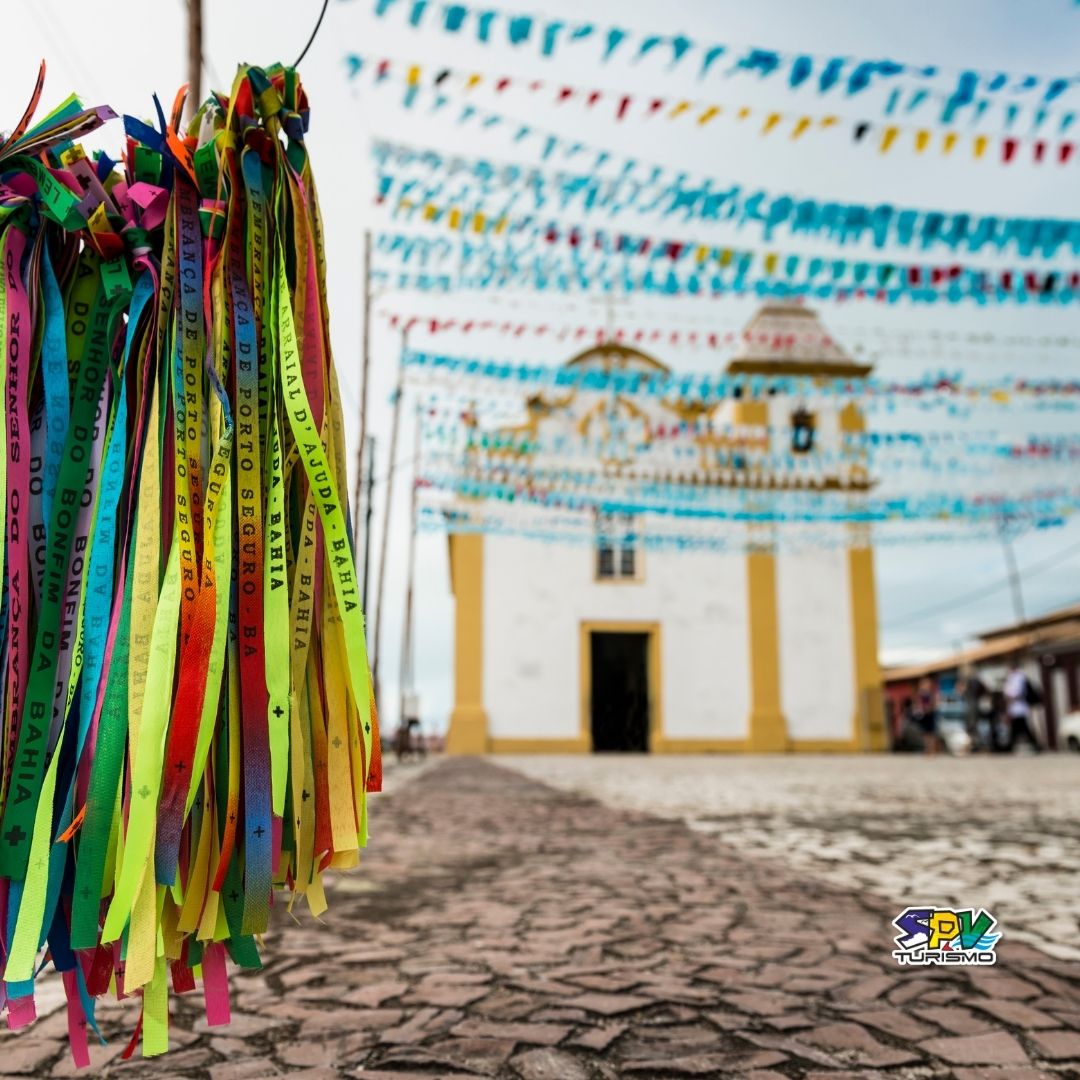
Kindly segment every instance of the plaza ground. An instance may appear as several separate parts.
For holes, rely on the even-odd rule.
[[[1007,928],[1009,940],[1029,942],[1048,954],[1080,962],[1080,754],[970,756],[966,758],[892,755],[806,755],[727,757],[587,757],[498,759],[538,780],[631,810],[675,817],[745,853],[777,858],[819,880],[874,894],[896,907],[920,904],[987,907]]]
[[[788,1077],[954,1077],[958,1080],[1004,1080],[1072,1076],[1080,1073],[1080,968],[1076,919],[1077,787],[1080,759],[686,758],[445,759],[420,770],[396,768],[373,816],[373,838],[362,869],[337,878],[322,926],[304,915],[298,927],[280,910],[265,946],[266,971],[233,977],[233,1026],[206,1031],[197,994],[174,1001],[173,1051],[160,1061],[117,1061],[134,1017],[131,1004],[101,1009],[111,1046],[92,1050],[96,1074],[250,1080],[263,1076],[358,1077],[371,1080],[484,1077],[548,1080],[737,1076],[760,1080]],[[899,969],[891,956],[891,920],[904,905],[952,902],[991,909],[1004,932],[995,969]],[[28,1031],[5,1037],[0,1075],[71,1076],[59,1007]]]

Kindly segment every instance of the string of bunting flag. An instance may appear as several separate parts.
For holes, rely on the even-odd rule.
[[[533,215],[574,213],[579,217],[601,212],[612,218],[629,212],[757,231],[766,242],[779,233],[806,238],[821,238],[841,246],[870,242],[877,249],[888,245],[902,248],[917,247],[924,254],[937,246],[976,254],[984,249],[1025,257],[1052,258],[1060,253],[1080,254],[1080,220],[1004,216],[818,199],[788,193],[778,194],[709,178],[689,178],[685,172],[655,166],[642,175],[641,162],[628,158],[614,175],[598,173],[596,170],[551,173],[532,165],[502,164],[377,139],[371,146],[377,168],[377,199],[396,213],[429,218],[443,213],[441,205],[449,204],[464,227],[482,217],[485,222],[500,222],[514,213],[532,227]],[[535,218],[536,227],[543,228],[550,219]],[[426,183],[415,174],[424,173],[431,177]]]
[[[652,372],[624,369],[555,365],[449,355],[405,347],[400,361],[406,374],[413,373],[424,379],[441,373],[450,376],[468,393],[464,379],[486,381],[497,387],[534,391],[544,388],[572,389],[656,398],[671,397],[704,402],[783,395],[813,398],[919,399],[934,403],[959,399],[1004,405],[1017,400],[1046,400],[1080,403],[1080,380],[1007,375],[985,380],[968,380],[960,373],[929,374],[904,381],[857,374],[833,377],[821,376]]]
[[[1074,470],[1080,451],[1068,441],[1045,441],[1035,446],[1012,443],[917,444],[908,442],[844,443],[837,449],[816,448],[798,453],[790,449],[797,428],[768,435],[743,432],[730,436],[709,432],[661,436],[651,432],[648,442],[637,442],[620,434],[586,441],[533,440],[523,445],[484,448],[486,468],[501,479],[536,475],[530,459],[558,460],[559,470],[575,475],[587,474],[597,462],[618,462],[632,474],[665,466],[691,476],[738,468],[753,473],[770,472],[801,483],[825,482],[828,478],[851,473],[853,469],[871,473],[877,481],[893,484],[916,477],[937,476],[991,477],[998,483],[1027,481],[1037,473],[1045,484],[1047,469],[1065,465]],[[439,441],[440,431],[424,434],[435,449],[425,449],[426,468],[451,468],[461,463],[461,450],[452,427],[446,428],[446,441]],[[480,452],[481,447],[466,446],[466,454]]]
[[[517,481],[470,475],[466,470],[452,470],[442,474],[425,473],[416,480],[420,488],[448,493],[459,499],[485,499],[564,511],[586,511],[590,513],[693,520],[731,524],[766,524],[788,522],[803,524],[878,524],[896,522],[960,520],[969,523],[1061,521],[1080,509],[1080,489],[1066,485],[1018,494],[997,492],[968,495],[951,492],[933,492],[883,497],[864,495],[855,501],[847,491],[816,490],[812,484],[800,489],[777,490],[762,480],[733,469],[730,479],[721,478],[711,485],[650,481],[626,483],[613,492],[607,477],[523,474]]]
[[[483,512],[461,501],[448,503],[437,493],[421,488],[423,500],[419,509],[419,528],[426,533],[453,534],[476,534],[522,538],[556,544],[595,547],[601,538],[612,544],[632,543],[645,551],[665,551],[723,553],[743,555],[760,547],[760,541],[743,530],[696,524],[681,520],[676,524],[652,520],[644,527],[639,518],[633,525],[619,525],[626,518],[610,514],[599,523],[596,514],[587,510],[572,512],[530,508],[506,503],[484,505]],[[875,548],[948,543],[955,543],[959,535],[968,541],[1001,541],[1001,522],[968,522],[950,517],[943,529],[925,523],[877,522],[871,528]],[[770,547],[779,553],[850,546],[850,534],[843,528],[783,521],[783,528],[770,527]],[[1061,526],[1065,518],[1034,515],[1027,526],[1033,530],[1044,530]]]
[[[674,456],[701,457],[703,450],[739,448],[753,454],[769,455],[773,446],[791,446],[796,427],[792,424],[740,424],[707,417],[692,422],[682,418],[654,420],[604,435],[555,433],[550,435],[515,428],[490,430],[462,429],[462,408],[440,403],[423,408],[425,455],[430,460],[427,444],[439,448],[431,453],[477,453],[515,457],[577,457],[595,459],[609,456],[616,443],[626,452],[649,453],[655,449]],[[996,431],[975,431],[947,428],[939,430],[872,430],[841,432],[836,451],[818,446],[784,458],[834,464],[860,457],[874,463],[915,457],[927,464],[956,461],[955,456],[996,458],[1016,462],[1032,461],[1067,462],[1080,458],[1080,437],[1072,434],[1030,434],[1023,438],[1008,437]]]
[[[480,236],[462,231],[460,218],[448,211],[442,221],[429,218],[429,224],[441,224],[457,233],[453,241],[416,234],[379,232],[374,249],[382,258],[373,275],[394,287],[446,292],[455,289],[501,289],[513,285],[561,293],[603,291],[655,293],[668,296],[750,294],[761,296],[833,298],[841,296],[895,303],[903,299],[916,303],[1014,303],[1069,304],[1076,300],[1080,286],[1080,271],[989,269],[960,265],[911,264],[734,248],[684,240],[554,225],[520,245],[492,242],[489,233],[501,237],[482,219]],[[403,270],[395,277],[387,263],[397,262]]]
[[[638,32],[617,25],[603,26],[588,20],[571,20],[539,14],[501,11],[486,3],[481,7],[455,2],[435,4],[427,0],[374,0],[373,14],[380,19],[394,10],[407,11],[406,22],[412,28],[432,27],[453,36],[471,29],[478,44],[506,44],[515,48],[537,43],[541,57],[553,57],[561,48],[583,42],[599,42],[602,46],[600,61],[606,64],[618,55],[636,64],[657,53],[668,60],[668,71],[693,58],[701,78],[711,73],[724,77],[782,78],[789,90],[816,90],[819,96],[835,91],[849,98],[902,80],[917,82],[905,106],[911,112],[932,99],[942,103],[941,121],[946,123],[984,112],[995,98],[1009,96],[1004,108],[1018,106],[1016,98],[1026,95],[1035,105],[1034,122],[1049,103],[1062,100],[1073,93],[1080,77],[1074,74],[1053,76],[945,68],[935,64],[916,64],[884,58],[876,59],[786,51],[766,47],[702,41],[681,32]],[[924,84],[941,78],[954,84],[946,89],[928,87]]]
[[[741,345],[753,345],[756,351],[780,358],[796,356],[809,350],[833,347],[841,341],[859,343],[862,347],[904,356],[967,355],[984,358],[994,349],[1002,355],[1080,351],[1080,338],[1064,334],[1003,334],[980,330],[915,329],[908,327],[857,326],[845,327],[838,333],[751,330],[739,323],[739,329],[719,329],[714,319],[700,328],[689,326],[648,327],[615,325],[609,322],[526,321],[516,317],[460,317],[380,309],[374,313],[391,329],[407,336],[417,332],[433,336],[448,334],[496,334],[505,337],[547,339],[555,342],[588,345],[660,345],[720,350]]]
[[[915,286],[925,278],[931,285],[977,271],[972,267],[921,263],[886,262],[730,247],[691,239],[675,239],[530,218],[490,217],[482,212],[462,213],[458,208],[428,204],[422,207],[406,206],[410,210],[421,209],[420,220],[423,224],[478,236],[505,236],[515,241],[522,256],[541,246],[565,245],[585,255],[595,253],[606,256],[619,254],[675,263],[687,256],[700,268],[714,262],[721,267],[736,266],[741,275],[759,266],[768,275],[776,274],[782,267],[787,276],[794,277],[803,267],[810,278],[827,269],[836,284],[849,274],[860,284],[873,274],[881,287],[887,286],[894,274]],[[1046,275],[1068,282],[1073,289],[1080,281],[1080,272],[1054,269],[1041,271],[1004,267],[994,269],[1004,276],[1001,288],[1010,289],[1009,280],[1023,277],[1029,290],[1046,290]]]
[[[1040,133],[1025,137],[1011,133],[948,130],[940,132],[889,118],[883,121],[845,117],[836,113],[802,113],[738,102],[707,102],[591,89],[504,74],[494,75],[351,53],[345,59],[351,80],[370,69],[374,86],[385,82],[395,73],[403,85],[402,106],[412,109],[420,97],[421,88],[431,89],[433,112],[451,104],[451,93],[466,94],[488,84],[498,96],[513,90],[525,91],[532,98],[542,95],[553,105],[563,106],[570,102],[590,110],[610,107],[611,119],[618,124],[629,119],[679,121],[699,131],[721,120],[755,128],[761,137],[785,131],[792,140],[835,130],[846,132],[854,145],[875,147],[883,155],[906,144],[919,156],[934,148],[946,157],[965,145],[974,161],[994,159],[1007,166],[1026,156],[1035,164],[1055,163],[1064,166],[1075,159],[1076,141]],[[484,126],[513,125],[519,134],[540,135],[545,145],[552,140],[529,125],[508,120],[492,112],[483,112],[466,100],[457,123],[479,116]]]

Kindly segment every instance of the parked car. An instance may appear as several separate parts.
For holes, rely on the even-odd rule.
[[[960,756],[970,753],[972,749],[972,740],[966,728],[966,705],[962,699],[942,696],[939,702],[938,725],[938,733],[947,751],[954,756]]]
[[[1080,712],[1074,712],[1064,717],[1059,726],[1059,733],[1060,743],[1069,750],[1075,752],[1080,752]]]

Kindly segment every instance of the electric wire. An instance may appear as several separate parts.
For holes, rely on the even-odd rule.
[[[892,629],[916,623],[957,608],[967,606],[977,601],[1009,587],[1012,578],[1005,577],[993,583],[951,598],[945,601],[886,623],[887,628]],[[1028,578],[1065,561],[1074,555],[1080,553],[1080,542],[1034,563],[1018,572],[1021,579]]]

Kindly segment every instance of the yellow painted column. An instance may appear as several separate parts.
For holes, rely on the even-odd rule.
[[[876,585],[872,547],[865,545],[850,547],[847,553],[852,626],[855,707],[853,742],[857,748],[865,750],[883,750],[887,748],[887,736],[883,707],[883,693],[878,658],[878,633],[876,599]]]
[[[876,598],[876,582],[872,549],[867,528],[856,525],[852,527],[851,546],[848,550],[848,574],[852,632],[855,705],[852,746],[861,750],[885,750],[888,744],[883,707],[883,691],[878,659],[878,632]],[[852,434],[865,431],[865,418],[860,408],[850,401],[839,414],[841,432]],[[859,451],[852,454],[850,479],[867,481],[865,451]]]
[[[449,754],[482,754],[488,751],[488,718],[483,702],[483,535],[477,534],[454,533],[449,536],[451,584],[455,599],[455,638],[454,707],[451,714],[446,749]]]
[[[770,550],[751,550],[747,556],[748,614],[750,673],[750,711],[747,748],[754,752],[775,752],[788,750],[787,724],[781,708],[780,659],[775,554]]]

